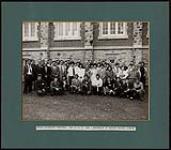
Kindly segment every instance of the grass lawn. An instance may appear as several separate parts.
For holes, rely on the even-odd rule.
[[[145,96],[145,100],[143,101],[134,100],[132,101],[128,99],[121,98],[109,96],[101,96],[91,95],[87,96],[79,95],[73,95],[68,93],[64,95],[60,96],[48,96],[40,97],[38,96],[34,93],[30,94],[23,94],[23,120],[64,120],[69,121],[67,120],[74,121],[76,120],[81,121],[95,121],[100,120],[98,121],[123,120],[147,120],[148,118],[148,103],[147,96]]]

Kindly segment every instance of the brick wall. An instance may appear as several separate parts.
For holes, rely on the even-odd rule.
[[[147,23],[143,23],[142,34],[142,44],[144,45],[148,45],[149,43],[149,38],[147,36],[147,32],[148,24]]]
[[[50,22],[49,25],[48,35],[49,37],[49,48],[52,49],[50,48],[54,49],[50,51],[50,58],[70,58],[86,60],[92,58],[92,54],[91,49],[86,49],[84,46],[84,42],[85,36],[84,38],[85,32],[85,27],[84,29],[85,22],[82,22],[80,26],[81,28],[80,32],[81,38],[81,40],[72,40],[58,41],[54,41],[54,26],[52,22]],[[122,47],[123,46],[128,47],[132,47],[133,45],[133,24],[132,22],[128,22],[128,29],[127,27],[128,38],[126,39],[108,39],[110,40],[102,39],[98,39],[99,31],[99,25],[97,22],[93,22],[94,24],[93,28],[94,30],[94,46],[95,50],[94,55],[95,59],[116,58],[118,59],[121,58],[130,60],[131,58],[134,54],[134,50],[128,49],[127,48],[123,49],[103,49],[98,49],[98,47],[103,46],[118,46]],[[40,27],[39,25],[38,30],[39,41],[30,42],[26,41],[22,43],[22,47],[26,50],[23,51],[23,56],[26,57],[36,57],[38,58],[43,57],[41,58],[46,57],[45,51],[41,49],[39,50],[41,44],[40,43],[41,34],[40,31]],[[142,45],[148,45],[148,39],[146,35],[147,33],[147,23],[143,23],[142,30]],[[148,60],[148,50],[143,49],[142,52],[142,59],[146,61]],[[73,50],[69,49],[63,50],[62,47],[67,48],[71,47],[82,48],[77,50],[73,49]],[[140,50],[137,50],[135,54],[139,55]],[[28,49],[32,48],[32,50],[27,50],[28,47]]]

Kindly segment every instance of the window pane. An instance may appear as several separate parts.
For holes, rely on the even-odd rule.
[[[78,24],[77,22],[73,22],[73,24],[72,35],[75,36],[77,35],[78,26],[77,28]]]
[[[68,36],[70,32],[70,23],[65,23],[65,35]]]
[[[35,35],[35,23],[32,22],[31,25],[31,37],[34,37]]]
[[[107,22],[103,22],[102,27],[102,33],[104,34],[108,34],[108,23]]]
[[[118,34],[123,34],[124,32],[122,31],[124,31],[123,27],[124,29],[123,22],[118,22]]]
[[[110,25],[110,34],[116,34],[116,28],[115,30],[116,27],[115,22],[111,22]]]
[[[28,37],[29,35],[29,23],[24,23],[24,37]]]
[[[56,23],[58,24],[57,31],[57,35],[62,36],[63,36],[63,23]]]

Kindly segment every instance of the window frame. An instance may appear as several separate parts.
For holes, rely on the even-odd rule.
[[[81,40],[80,30],[81,28],[80,26],[81,22],[53,22],[54,28],[54,39],[55,41],[70,40]],[[62,26],[63,32],[62,31],[63,35],[59,36],[59,33],[57,36],[57,32],[60,32],[58,31],[57,30],[57,24],[60,25],[57,23],[61,23],[63,27]],[[73,37],[72,33],[73,35],[74,23],[77,23],[77,35],[76,33]],[[69,28],[70,28],[69,33],[69,35],[66,35],[66,28],[68,24],[69,23],[70,23]]]
[[[115,22],[115,34],[111,34],[111,23],[113,22],[107,22],[108,26],[108,34],[103,34],[103,23],[105,22],[100,22],[99,25],[99,34],[98,39],[127,39],[128,38],[127,29],[127,22],[123,22],[123,34],[118,34],[118,23],[121,23],[119,22]]]
[[[22,40],[25,41],[38,41],[39,40],[38,35],[38,27],[39,23],[38,22],[23,22],[22,25]],[[24,24],[27,23],[28,23],[28,36],[25,36],[25,29]],[[35,28],[34,35],[33,37],[31,32],[32,24],[32,23],[34,23]]]

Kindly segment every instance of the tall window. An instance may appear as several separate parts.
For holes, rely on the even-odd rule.
[[[125,22],[100,22],[99,27],[99,38],[110,38],[108,39],[115,38],[128,38],[127,31],[127,23]]]
[[[38,32],[37,34],[38,30],[37,27],[38,29],[38,22],[24,22],[22,25],[22,29],[23,33],[21,34],[23,34],[22,38],[23,36],[23,41],[37,41],[38,39]]]
[[[55,29],[55,33],[54,40],[76,40],[81,39],[80,34],[80,22],[54,22]]]

